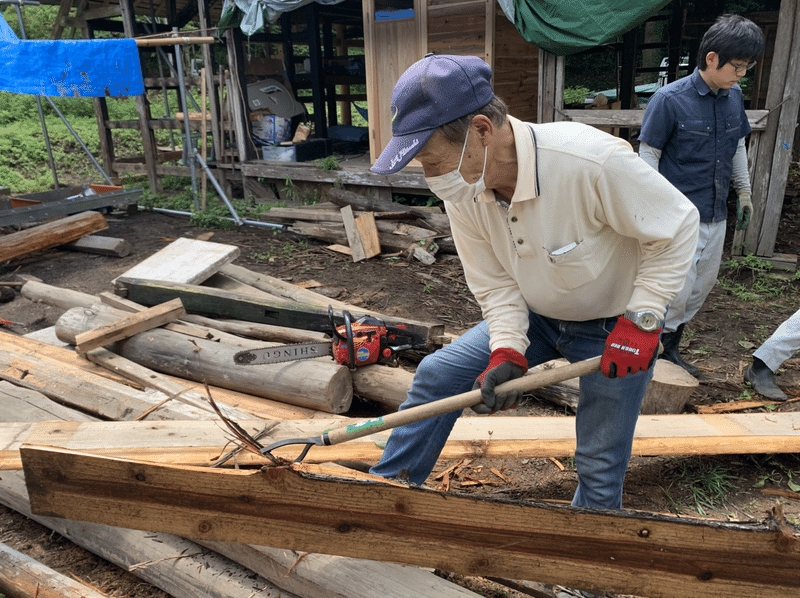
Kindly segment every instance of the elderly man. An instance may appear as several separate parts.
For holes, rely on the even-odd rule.
[[[651,376],[666,306],[681,288],[697,243],[698,213],[692,203],[636,155],[628,143],[589,126],[573,123],[530,125],[508,115],[505,104],[492,92],[490,67],[479,58],[468,56],[428,55],[410,67],[397,82],[392,97],[392,139],[371,170],[380,173],[394,173],[415,158],[421,163],[429,188],[444,201],[469,288],[481,305],[484,321],[420,363],[403,409],[481,387],[483,402],[473,409],[482,414],[513,407],[520,397],[518,392],[494,392],[495,386],[523,375],[529,367],[560,357],[573,362],[602,354],[601,371],[581,379],[577,419],[577,447],[575,458],[579,480],[572,504],[592,507],[621,508],[623,483],[642,397]],[[428,478],[460,411],[394,429],[374,474],[422,484]]]

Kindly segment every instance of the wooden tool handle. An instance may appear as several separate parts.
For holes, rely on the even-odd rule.
[[[324,445],[331,445],[366,436],[389,429],[474,406],[482,401],[480,389],[475,389],[467,392],[377,418],[329,431],[324,436]],[[601,356],[542,371],[503,383],[497,387],[497,391],[520,390],[524,392],[594,373],[599,371]]]

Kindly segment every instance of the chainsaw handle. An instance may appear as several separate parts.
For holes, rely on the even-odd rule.
[[[331,430],[323,434],[323,445],[332,445],[359,438],[389,429],[474,406],[482,401],[480,388],[428,403],[348,426]],[[599,371],[601,356],[592,358],[562,366],[540,371],[514,380],[508,381],[496,387],[496,393],[512,390],[530,391],[542,387],[562,382],[569,379],[585,376]]]

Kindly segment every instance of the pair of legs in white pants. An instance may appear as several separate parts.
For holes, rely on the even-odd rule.
[[[753,356],[761,360],[774,373],[781,365],[785,361],[791,357],[796,351],[800,350],[800,309],[780,325],[771,336],[754,352]]]
[[[683,288],[670,304],[667,313],[663,332],[673,332],[681,325],[692,319],[701,308],[716,282],[720,266],[724,245],[726,230],[726,221],[700,224],[699,235],[697,248]]]

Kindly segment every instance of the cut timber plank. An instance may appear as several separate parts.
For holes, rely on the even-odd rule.
[[[367,257],[363,242],[356,226],[352,208],[349,205],[341,209],[342,220],[350,249],[352,258],[354,262],[362,261]]]
[[[779,598],[800,593],[800,536],[783,519],[762,522],[733,523],[610,510],[583,509],[557,505],[448,494],[421,488],[409,488],[369,475],[374,481],[346,479],[342,469],[300,464],[256,470],[232,470],[156,465],[144,462],[90,456],[73,451],[29,445],[20,448],[33,513],[176,534],[200,540],[257,544],[268,538],[272,544],[289,549],[426,566],[464,574],[540,580],[589,589],[652,597],[737,598],[744,596]]]
[[[66,249],[83,252],[118,257],[125,257],[131,253],[131,245],[127,240],[119,238],[108,237],[96,235],[89,235],[69,243],[62,246]]]
[[[218,421],[182,422],[129,422],[116,422],[60,424],[51,428],[49,424],[0,424],[0,469],[14,469],[19,467],[18,447],[23,443],[42,444],[77,450],[90,450],[102,455],[144,459],[163,463],[207,465],[222,452],[228,440],[227,432]],[[800,452],[800,413],[701,416],[697,415],[639,416],[632,453],[639,456],[781,453]],[[466,417],[458,420],[440,456],[440,460],[481,457],[494,458],[564,457],[575,453],[575,422],[573,417],[504,417]],[[260,442],[266,446],[281,439],[318,437],[327,430],[364,420],[340,419],[317,419],[277,422],[238,420],[238,424],[250,433],[267,430]],[[329,446],[312,446],[304,459],[306,463],[353,460],[378,462],[388,432]],[[273,455],[294,460],[303,446],[296,444],[274,450]],[[268,464],[266,457],[243,452],[237,457],[240,464]]]
[[[148,308],[108,292],[101,292],[98,296],[101,303],[122,311],[133,313],[145,311]],[[208,331],[184,322],[171,322],[164,325],[166,329],[199,338],[211,338],[213,335]],[[181,318],[185,316],[185,311]]]
[[[108,227],[106,220],[100,212],[88,211],[63,218],[25,230],[6,235],[0,236],[0,263],[25,254],[70,242],[96,231],[102,230]]]
[[[26,555],[16,551],[4,544],[0,544],[0,591],[9,596],[35,596],[39,598],[108,598],[107,594],[101,593],[90,587],[60,573],[48,567]]]
[[[375,221],[374,214],[370,212],[361,216],[355,217],[351,206],[341,207],[341,213],[346,235],[351,249],[351,254],[354,262],[360,261],[379,255],[381,250],[379,236]]]
[[[136,334],[161,326],[186,315],[186,311],[178,298],[122,318],[80,334],[76,338],[76,347],[78,352],[84,354],[96,348],[102,347],[108,344],[128,338]]]
[[[238,247],[216,243],[185,238],[179,238],[121,275],[125,278],[135,278],[192,284],[198,284],[217,272],[221,267],[237,258],[241,252]]]

